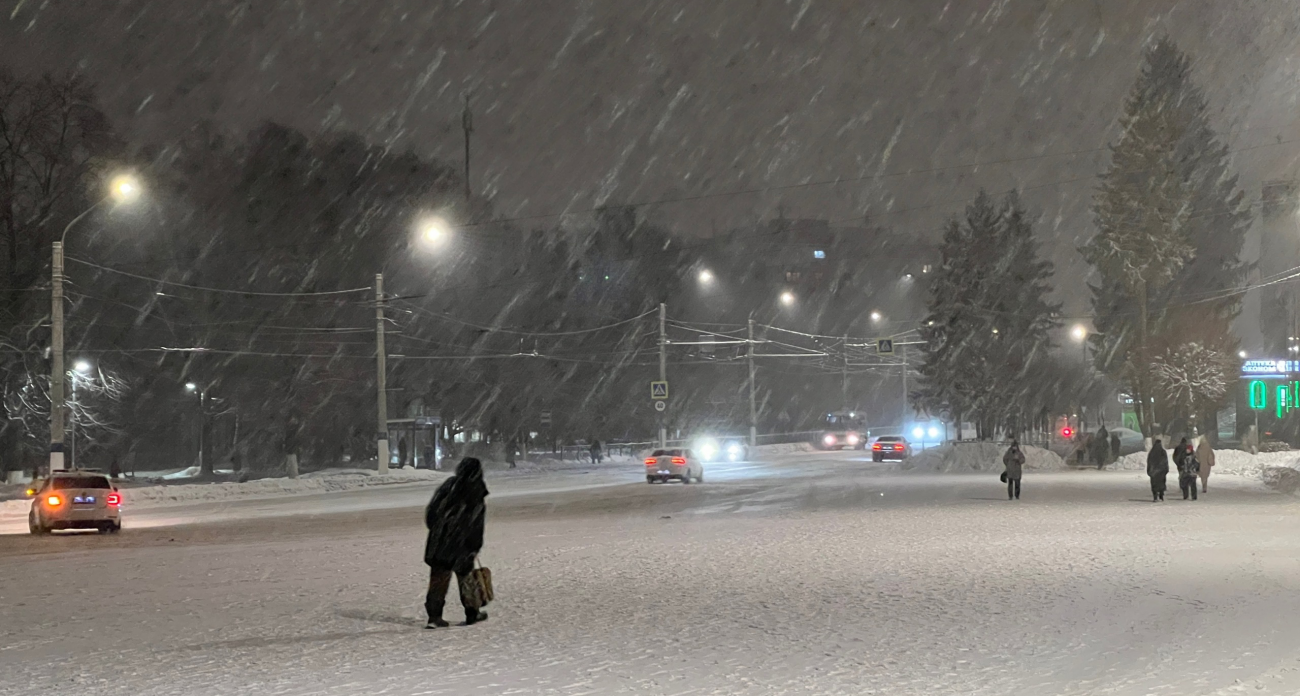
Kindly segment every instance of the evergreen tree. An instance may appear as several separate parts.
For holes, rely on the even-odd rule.
[[[1018,197],[1011,193],[1000,206],[983,191],[967,208],[964,221],[950,221],[941,248],[942,261],[933,282],[929,314],[920,331],[925,342],[920,403],[931,410],[949,409],[958,423],[973,417],[980,438],[991,438],[999,427],[1013,431],[1025,425],[1032,416],[1027,407],[1036,364],[1045,359],[1057,306],[1047,301],[1053,265],[1040,259],[1030,223]]]
[[[1243,197],[1229,168],[1226,147],[1218,141],[1207,119],[1205,98],[1191,80],[1190,62],[1167,37],[1146,50],[1144,65],[1123,110],[1120,139],[1112,147],[1112,160],[1094,197],[1093,211],[1098,233],[1081,251],[1097,272],[1098,282],[1091,284],[1096,331],[1092,338],[1098,368],[1127,386],[1138,405],[1138,420],[1149,435],[1154,416],[1151,400],[1156,394],[1150,375],[1152,335],[1190,329],[1215,336],[1210,342],[1221,345],[1239,305],[1232,297],[1203,306],[1186,305],[1190,295],[1229,288],[1239,283],[1245,271],[1238,257],[1250,219]],[[1195,312],[1195,322],[1179,315]]]

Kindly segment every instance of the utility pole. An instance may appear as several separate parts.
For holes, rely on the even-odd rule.
[[[843,352],[842,371],[842,412],[846,414],[849,410],[848,397],[848,369],[849,365],[848,344],[848,337],[846,333],[843,338],[842,348]]]
[[[906,354],[906,345],[900,345],[899,349],[902,365],[902,403],[903,409],[900,421],[900,435],[906,428],[906,420],[908,412],[908,395],[907,382],[908,364]]]
[[[666,325],[666,303],[660,303],[659,308],[659,380],[667,382],[666,369],[666,348],[667,344]],[[664,412],[660,412],[659,443],[660,450],[666,448],[666,421]]]
[[[748,367],[749,415],[750,426],[749,431],[749,444],[751,448],[756,447],[757,426],[756,417],[757,419],[755,384],[756,373],[754,359],[754,321],[751,316],[748,321],[748,331],[747,354]]]
[[[471,197],[470,170],[470,147],[471,135],[473,131],[472,119],[472,115],[469,104],[469,93],[464,94],[464,105],[462,115],[462,126],[464,133],[464,173],[465,195],[466,200],[469,201]]]
[[[383,277],[382,273],[375,276],[376,328],[377,392],[377,470],[380,475],[387,475],[389,468],[389,449],[387,428],[386,365],[385,330],[383,284]]]
[[[50,472],[61,471],[67,468],[64,451],[65,407],[64,382],[65,378],[64,361],[64,341],[63,288],[64,262],[63,245],[62,241],[55,241],[52,250],[52,303],[51,378],[50,397],[51,401],[50,424]]]
[[[201,388],[198,390],[199,404],[198,445],[198,463],[201,476],[206,473],[205,462],[205,444],[206,416],[207,416],[205,404],[207,388]]]

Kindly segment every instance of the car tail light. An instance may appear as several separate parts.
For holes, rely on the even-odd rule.
[[[119,493],[115,492],[106,495],[106,502],[108,506],[115,507],[120,506],[121,502],[121,497]]]
[[[882,450],[882,445],[879,443],[875,443],[871,446],[873,450],[878,451]]]
[[[685,465],[687,460],[683,457],[673,457],[670,462],[674,465]]]
[[[56,495],[49,495],[46,500],[47,505],[51,507],[57,507],[61,505],[62,501],[60,497]]]
[[[655,466],[657,463],[657,458],[653,457],[645,458],[645,465],[649,467]]]
[[[895,451],[902,451],[905,447],[901,444],[896,444],[892,446]]]

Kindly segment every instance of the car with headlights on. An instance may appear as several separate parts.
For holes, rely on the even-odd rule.
[[[716,462],[720,461],[739,462],[748,460],[749,454],[749,448],[742,438],[723,438],[705,437],[696,441],[692,451],[698,454],[703,462]]]
[[[644,460],[647,483],[665,483],[671,480],[678,480],[685,484],[690,484],[693,480],[701,484],[704,479],[704,468],[703,463],[690,448],[680,448],[676,449],[656,449]]]
[[[82,470],[55,472],[46,479],[28,488],[28,494],[33,498],[29,513],[29,531],[33,534],[45,534],[55,530],[78,529],[96,529],[102,533],[115,533],[121,529],[121,517],[122,495],[104,473]]]

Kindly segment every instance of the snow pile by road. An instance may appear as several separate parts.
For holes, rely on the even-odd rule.
[[[1261,477],[1265,470],[1276,467],[1300,469],[1300,452],[1280,452],[1253,454],[1239,450],[1215,449],[1215,465],[1211,473],[1253,477]],[[1136,452],[1123,457],[1107,468],[1131,471],[1146,471],[1147,452]],[[1173,450],[1166,450],[1173,471]]]
[[[994,472],[1004,469],[1002,459],[1008,445],[993,443],[955,443],[927,449],[903,461],[899,469],[923,472]],[[1054,452],[1031,446],[1022,446],[1026,459],[1025,470],[1060,470],[1065,468],[1064,460]]]
[[[349,491],[378,486],[424,482],[439,483],[451,473],[419,469],[398,469],[382,476],[373,471],[354,469],[335,469],[310,473],[296,479],[282,478],[268,478],[239,483],[235,482],[200,484],[154,485],[122,488],[124,504],[133,509],[201,502],[225,502],[238,500],[279,497]],[[0,517],[19,515],[26,515],[30,507],[29,499],[0,501]]]

